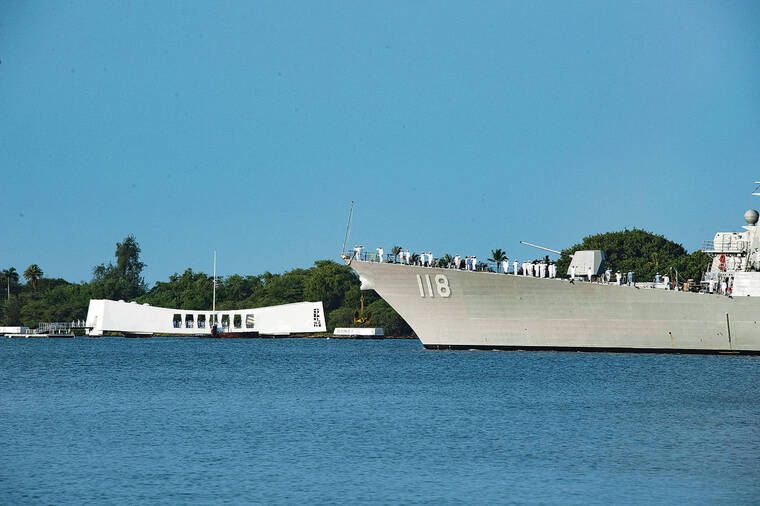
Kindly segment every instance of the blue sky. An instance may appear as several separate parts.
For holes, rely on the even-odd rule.
[[[518,244],[522,240],[564,249],[589,234],[638,227],[663,234],[693,251],[716,232],[739,229],[745,209],[760,205],[750,194],[760,175],[760,2],[440,2],[28,2],[0,0],[0,171],[2,175],[0,267],[39,264],[48,276],[89,281],[93,265],[112,260],[116,242],[131,233],[138,237],[150,284],[186,267],[209,272],[214,246],[218,249],[220,274],[278,272],[339,255],[350,201],[356,201],[350,245],[381,246],[485,257],[493,247],[505,249],[511,258],[535,258],[539,252]]]

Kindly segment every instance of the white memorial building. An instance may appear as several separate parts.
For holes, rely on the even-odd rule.
[[[135,335],[171,334],[176,335],[209,335],[214,312],[207,310],[185,310],[155,307],[147,304],[99,299],[90,300],[86,324],[86,333],[91,336],[101,336],[106,332],[111,332]],[[326,332],[323,304],[319,302],[305,302],[238,310],[215,310],[219,330],[231,334],[240,333],[241,337],[257,333],[263,336],[282,336],[292,334]]]

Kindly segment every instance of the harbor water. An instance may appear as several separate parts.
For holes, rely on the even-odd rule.
[[[0,504],[110,504],[361,503],[428,504],[467,503],[534,504],[760,504],[760,357],[642,354],[424,351],[418,340],[255,339],[251,340],[78,338],[74,339],[0,339],[0,456]]]

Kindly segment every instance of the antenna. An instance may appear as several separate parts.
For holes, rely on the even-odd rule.
[[[345,248],[348,237],[349,236],[351,219],[352,218],[352,214],[354,203],[354,201],[351,201],[350,209],[347,226],[342,249],[341,257],[345,257]]]

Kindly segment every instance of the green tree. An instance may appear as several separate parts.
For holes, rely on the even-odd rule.
[[[19,277],[17,272],[14,267],[10,267],[2,271],[3,279],[5,282],[7,289],[7,299],[10,300],[11,292],[11,287],[18,284]]]
[[[93,270],[93,278],[92,283],[96,288],[96,298],[132,300],[146,293],[146,287],[141,274],[145,264],[139,260],[140,247],[133,235],[131,235],[116,244],[115,256],[117,260],[116,267],[111,263],[98,265]]]
[[[13,295],[8,298],[4,306],[3,317],[3,322],[5,326],[16,326],[22,324],[22,319],[21,315],[22,307],[22,302],[17,296]]]
[[[499,272],[499,267],[501,263],[506,257],[506,255],[504,251],[500,249],[491,250],[491,256],[488,260],[496,263],[496,272]]]
[[[413,334],[411,327],[406,322],[385,300],[379,298],[367,306],[366,305],[365,311],[372,313],[372,318],[371,327],[383,327],[385,335],[392,336],[409,336]]]
[[[324,307],[325,313],[329,313],[343,304],[346,295],[350,288],[359,284],[358,277],[346,266],[327,260],[317,261],[305,285],[303,294],[304,300],[311,301],[322,300]]]
[[[35,293],[37,293],[37,283],[39,279],[43,276],[43,272],[41,268],[36,264],[32,264],[24,271],[23,275],[27,282],[31,284]]]
[[[138,259],[141,251],[138,243],[133,235],[128,235],[121,244],[117,242],[115,256],[117,259],[117,269],[119,274],[125,279],[136,286],[145,284],[140,274],[146,265]]]
[[[439,260],[439,266],[443,267],[447,267],[453,263],[453,259],[450,254],[446,253],[448,254],[443,255]]]

